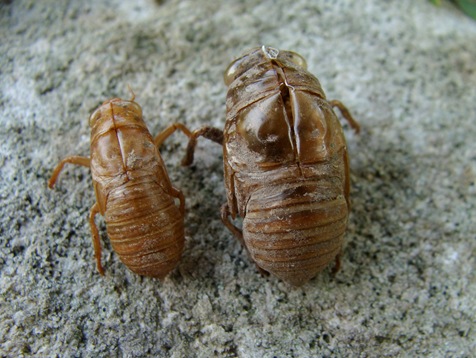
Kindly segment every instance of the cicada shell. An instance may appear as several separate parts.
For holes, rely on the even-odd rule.
[[[230,64],[224,75],[225,83],[228,87],[226,106],[226,123],[220,139],[216,129],[206,127],[194,132],[184,162],[188,165],[193,159],[193,150],[197,136],[203,136],[223,144],[224,174],[228,202],[221,209],[222,221],[242,243],[260,270],[268,272],[295,286],[304,284],[335,260],[337,271],[348,219],[350,205],[349,196],[350,186],[348,154],[343,129],[332,107],[338,107],[353,128],[358,131],[359,127],[343,104],[338,101],[328,101],[317,78],[306,70],[306,61],[298,54],[263,46],[251,50]],[[243,220],[242,230],[235,226],[228,217],[235,219],[239,214]]]
[[[239,214],[243,219],[243,242],[258,267],[293,285],[299,286],[305,283],[338,258],[341,252],[349,214],[349,195],[350,187],[348,154],[343,129],[333,110],[334,105],[345,109],[339,101],[328,101],[317,78],[306,70],[306,61],[298,54],[263,46],[252,50],[232,63],[225,72],[225,82],[228,86],[226,123],[224,130],[224,164],[227,204],[223,211],[225,222],[229,213],[233,219]],[[351,125],[358,130],[356,122],[349,116]]]
[[[104,274],[101,262],[101,248],[99,234],[94,219],[98,213],[104,216],[108,234],[113,248],[123,263],[131,270],[140,275],[163,278],[177,265],[184,247],[184,195],[172,185],[157,147],[176,129],[182,129],[188,136],[190,132],[180,124],[172,125],[153,139],[142,117],[142,108],[133,100],[114,98],[103,103],[89,118],[91,130],[91,157],[74,156],[63,159],[55,169],[49,183],[50,188],[53,187],[65,163],[70,163],[85,166],[91,169],[93,185],[96,196],[96,203],[92,206],[89,217],[98,270]],[[174,199],[178,199],[181,205],[177,206]]]

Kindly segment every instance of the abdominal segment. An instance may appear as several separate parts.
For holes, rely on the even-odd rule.
[[[152,178],[140,178],[142,179],[129,181],[122,186],[110,192],[108,198],[105,218],[109,237],[114,250],[126,266],[134,272],[141,275],[163,278],[175,267],[181,256],[184,245],[184,233],[183,218],[172,197],[167,194]]]
[[[289,183],[282,183],[265,187],[257,190],[252,194],[248,203],[243,224],[243,233],[245,244],[253,259],[259,267],[295,286],[300,286],[312,278],[334,260],[341,250],[348,217],[348,209],[346,200],[342,192],[342,186],[328,179],[320,179]]]

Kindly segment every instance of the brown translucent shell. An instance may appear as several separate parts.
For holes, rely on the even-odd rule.
[[[224,168],[227,193],[227,203],[222,210],[222,218],[225,224],[242,242],[260,270],[269,272],[293,285],[302,285],[337,258],[341,250],[349,211],[349,169],[345,138],[339,121],[332,108],[336,105],[346,110],[340,102],[327,100],[318,80],[306,70],[306,61],[298,54],[264,46],[252,49],[229,65],[223,77],[228,88],[226,103],[227,117],[223,135]],[[243,219],[243,233],[228,220],[227,214],[234,218],[239,214]],[[348,121],[358,127],[350,115],[346,112]]]

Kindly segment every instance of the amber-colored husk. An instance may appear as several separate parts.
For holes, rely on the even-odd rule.
[[[142,118],[142,110],[136,102],[116,98],[103,103],[90,117],[91,135],[91,157],[67,157],[56,167],[48,186],[53,186],[64,164],[71,163],[90,167],[97,201],[90,212],[90,222],[98,269],[100,273],[104,273],[101,263],[101,249],[98,230],[94,221],[95,214],[99,213],[105,217],[107,232],[114,250],[129,269],[140,275],[163,278],[176,266],[182,254],[184,243],[184,199],[182,193],[171,185],[164,163],[156,146],[177,128],[168,129],[157,136],[155,140],[151,136]],[[175,205],[174,198],[180,199],[180,208]]]
[[[222,211],[222,217],[226,225],[238,236],[259,268],[270,273],[295,286],[303,285],[331,263],[337,260],[341,252],[349,214],[349,164],[345,139],[341,125],[332,108],[338,106],[353,128],[358,131],[358,125],[339,101],[328,101],[316,77],[306,71],[304,59],[293,52],[281,51],[264,46],[250,51],[230,65],[225,73],[225,81],[228,85],[227,112],[223,143],[225,182],[227,193],[227,203]],[[234,218],[239,214],[243,219],[242,238],[227,216]]]

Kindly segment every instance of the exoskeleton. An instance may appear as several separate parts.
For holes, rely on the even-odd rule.
[[[179,123],[169,127],[153,139],[142,117],[142,110],[132,97],[131,101],[115,98],[104,102],[89,118],[91,133],[90,157],[73,156],[67,157],[58,164],[49,181],[49,188],[53,187],[64,165],[70,163],[90,168],[97,202],[91,208],[89,218],[98,270],[103,276],[104,272],[101,262],[101,247],[99,233],[94,219],[98,213],[104,216],[109,237],[114,250],[129,269],[140,275],[163,278],[177,265],[184,247],[184,197],[181,191],[173,187],[158,149],[162,142],[178,128],[188,135],[192,134]],[[174,199],[179,199],[180,205],[176,205]]]
[[[223,143],[224,171],[227,199],[221,210],[222,220],[247,249],[251,257],[260,269],[268,272],[295,286],[304,284],[335,260],[337,271],[350,209],[349,198],[350,185],[348,153],[342,127],[332,108],[338,107],[351,126],[358,132],[359,127],[343,104],[338,101],[328,101],[317,78],[307,71],[305,60],[298,54],[263,46],[251,50],[230,64],[223,77],[228,88],[226,104],[226,122],[221,139],[216,129],[204,128],[193,132],[184,164],[189,164],[193,159],[193,149],[199,135]],[[243,218],[242,231],[231,222],[229,217],[235,219],[238,214]]]

